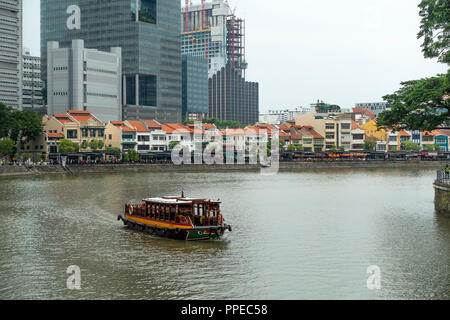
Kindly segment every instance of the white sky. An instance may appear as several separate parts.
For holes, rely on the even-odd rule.
[[[236,8],[236,15],[246,20],[246,59],[249,64],[246,80],[260,82],[260,112],[265,112],[271,109],[289,109],[299,106],[307,106],[319,99],[346,108],[352,108],[356,102],[373,102],[382,101],[381,97],[398,89],[401,81],[416,79],[446,72],[446,66],[438,63],[434,60],[424,59],[420,47],[421,41],[415,38],[419,28],[418,4],[421,0],[314,0],[230,0],[231,6]],[[40,17],[38,0],[23,0],[24,4],[23,22],[24,33],[23,46],[31,48],[32,55],[40,55]],[[193,0],[194,4],[200,0]]]

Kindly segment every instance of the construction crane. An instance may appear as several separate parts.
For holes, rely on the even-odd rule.
[[[202,7],[201,17],[202,19],[202,29],[203,31],[206,27],[205,22],[205,0],[203,0],[201,1]]]
[[[231,6],[228,0],[225,0],[225,2],[228,7],[230,14],[231,22],[230,20],[231,34],[231,59],[232,67],[235,67],[235,18],[236,6],[232,11]]]
[[[189,0],[185,0],[185,23],[184,30],[185,32],[189,32]]]

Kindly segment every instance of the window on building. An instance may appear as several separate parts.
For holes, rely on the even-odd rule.
[[[70,139],[76,139],[77,137],[77,131],[75,130],[67,130],[67,138]]]
[[[136,15],[138,12],[138,20],[142,22],[156,24],[157,18],[157,12],[156,7],[157,5],[156,0],[139,0],[137,1],[138,7],[136,10],[136,0],[131,0],[131,18],[134,22],[136,19]]]

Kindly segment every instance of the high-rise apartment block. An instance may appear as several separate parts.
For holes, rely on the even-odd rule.
[[[114,47],[108,52],[104,52],[93,49],[85,49],[83,40],[73,40],[70,48],[60,48],[58,42],[47,42],[47,90],[48,114],[65,114],[68,110],[83,111],[89,111],[104,122],[121,120],[121,85],[122,81],[121,70],[121,48]]]
[[[22,0],[2,0],[0,3],[0,102],[8,106],[18,109],[22,109],[22,19]]]
[[[44,100],[43,93],[42,91],[43,87],[43,83],[41,79],[41,61],[40,57],[32,56],[28,48],[24,48],[23,54],[22,73],[22,103],[23,109],[33,110],[45,115]]]
[[[46,67],[47,41],[58,41],[61,47],[70,47],[72,39],[83,39],[87,48],[109,51],[111,47],[122,47],[122,94],[123,118],[131,120],[140,119],[156,119],[163,122],[176,122],[181,121],[181,64],[180,41],[180,0],[124,0],[104,1],[78,0],[74,2],[70,0],[41,0],[41,49],[43,80],[47,81]]]

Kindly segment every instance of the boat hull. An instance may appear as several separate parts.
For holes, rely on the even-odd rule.
[[[182,225],[176,225],[168,223],[163,223],[151,220],[120,215],[117,220],[122,220],[125,225],[131,228],[150,233],[150,234],[173,239],[178,240],[192,241],[219,240],[224,234],[226,229],[231,231],[231,226],[219,226],[197,227]]]

